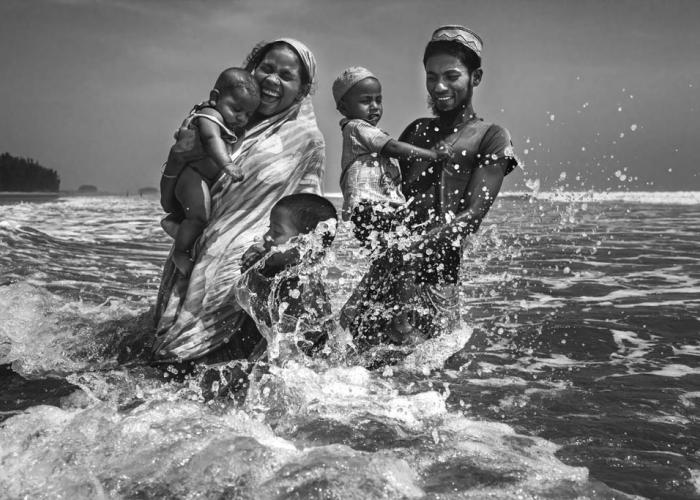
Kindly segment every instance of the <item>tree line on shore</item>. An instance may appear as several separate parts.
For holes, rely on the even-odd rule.
[[[27,158],[15,157],[6,152],[0,155],[0,191],[35,191],[58,192],[60,184],[60,179],[57,171],[43,166],[31,158]]]

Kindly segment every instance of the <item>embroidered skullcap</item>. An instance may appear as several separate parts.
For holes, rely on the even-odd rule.
[[[332,93],[337,106],[338,105],[343,96],[357,83],[367,78],[376,78],[374,74],[367,69],[363,67],[356,66],[347,68],[334,80],[332,87]]]
[[[481,59],[481,55],[483,48],[483,41],[477,33],[461,25],[447,25],[437,28],[433,33],[430,42],[445,41],[451,41],[456,42],[472,51]]]

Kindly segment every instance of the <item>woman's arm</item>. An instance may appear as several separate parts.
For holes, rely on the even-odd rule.
[[[160,182],[161,206],[165,212],[170,213],[177,211],[179,206],[175,194],[175,189],[178,177],[185,165],[177,155],[173,153],[173,147],[171,149],[163,169]]]
[[[179,175],[183,169],[188,163],[206,158],[206,155],[202,147],[198,134],[195,130],[183,127],[175,133],[176,142],[170,149],[167,160],[163,168],[160,184],[161,200],[161,205],[164,210],[169,213],[176,211],[179,206],[175,196],[175,189]]]

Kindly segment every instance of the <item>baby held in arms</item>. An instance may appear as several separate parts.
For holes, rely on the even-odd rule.
[[[175,188],[175,196],[180,206],[179,213],[170,214],[164,221],[163,226],[175,239],[172,257],[173,262],[179,271],[186,276],[190,274],[194,264],[192,252],[195,243],[208,223],[210,204],[210,188],[221,175],[229,175],[235,183],[244,180],[244,173],[239,166],[232,163],[231,154],[245,126],[260,103],[259,88],[253,76],[242,68],[228,68],[220,74],[210,94],[209,101],[194,107],[179,130],[189,129],[194,131],[202,149],[205,157],[187,164],[177,177]],[[174,235],[170,230],[174,221],[179,222],[179,227]],[[174,177],[163,173],[163,177]]]

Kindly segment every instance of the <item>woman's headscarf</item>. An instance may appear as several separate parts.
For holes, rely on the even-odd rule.
[[[282,42],[292,46],[299,56],[302,63],[308,73],[312,86],[315,82],[316,78],[316,61],[313,54],[305,44],[293,38],[279,38],[265,45],[263,50],[266,50],[270,45]]]

